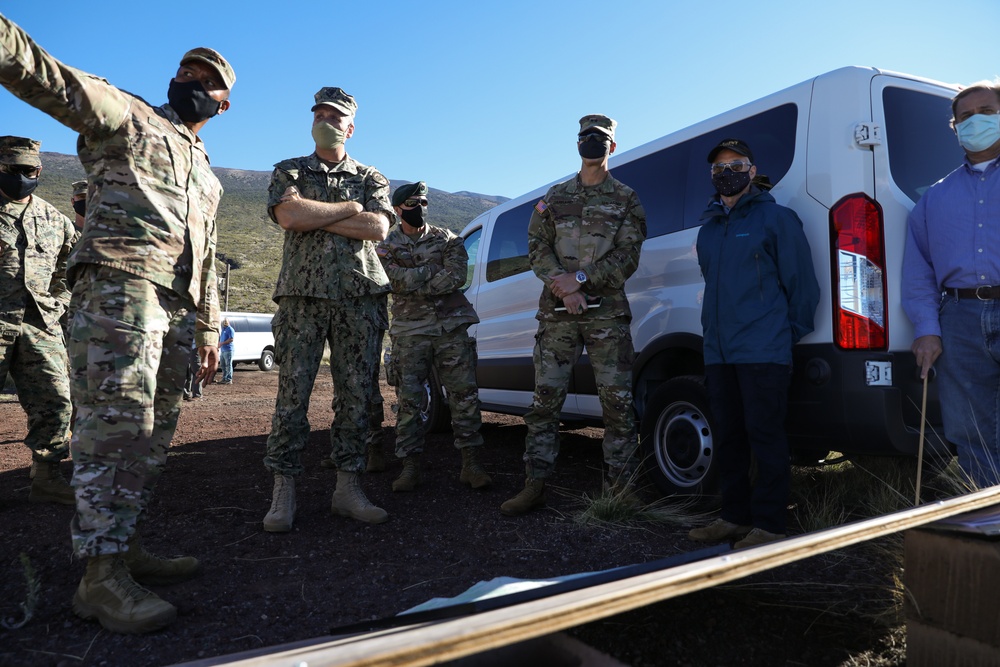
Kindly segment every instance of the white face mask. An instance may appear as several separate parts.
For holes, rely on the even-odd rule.
[[[976,114],[958,124],[955,128],[960,145],[969,152],[978,152],[988,149],[1000,140],[1000,114]]]

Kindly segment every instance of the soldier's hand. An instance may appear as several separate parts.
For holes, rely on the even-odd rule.
[[[580,283],[576,281],[575,273],[566,273],[553,276],[550,288],[556,298],[564,299],[568,295],[576,293],[581,289]]]
[[[581,314],[586,312],[588,308],[586,300],[586,295],[582,292],[578,290],[577,291],[563,298],[563,303],[566,308],[567,313],[572,314]]]
[[[195,377],[195,382],[201,382],[205,385],[211,384],[214,380],[220,359],[218,347],[213,345],[198,346],[198,352],[200,361],[200,365]]]
[[[285,203],[302,198],[296,186],[292,185],[292,186],[287,187],[283,194],[279,201],[281,203]]]

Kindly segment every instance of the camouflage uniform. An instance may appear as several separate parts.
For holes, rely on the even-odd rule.
[[[9,372],[16,386],[18,399],[28,417],[28,432],[23,442],[32,450],[34,461],[60,461],[68,457],[71,410],[67,353],[59,320],[68,306],[70,296],[65,275],[68,257],[77,236],[71,221],[51,205],[33,194],[27,203],[13,202],[0,194],[0,378],[6,378]],[[0,144],[0,153],[6,149]]]
[[[387,279],[371,242],[355,240],[319,229],[305,232],[285,231],[282,266],[273,297],[279,308],[271,323],[275,338],[275,361],[279,366],[279,386],[264,465],[275,474],[295,476],[301,473],[300,452],[305,448],[310,430],[307,414],[309,400],[324,350],[324,342],[330,343],[330,364],[334,385],[334,419],[330,430],[332,459],[340,472],[358,473],[365,469],[365,441],[368,436],[373,382],[377,377],[379,332],[386,330],[384,296],[388,290]],[[348,157],[336,165],[327,165],[316,154],[286,160],[275,165],[269,189],[268,212],[277,223],[273,210],[288,187],[296,186],[302,198],[327,203],[357,201],[369,212],[384,213],[391,221],[393,213],[389,201],[389,182],[373,167],[363,165]]]
[[[202,143],[169,105],[155,107],[97,77],[60,63],[32,41],[19,27],[0,15],[0,82],[13,94],[81,134],[77,149],[90,185],[85,229],[68,266],[73,291],[69,349],[73,401],[78,411],[71,446],[75,469],[73,481],[78,501],[72,531],[75,552],[82,557],[121,552],[151,494],[175,426],[192,335],[199,345],[218,345],[219,307],[215,268],[216,231],[215,215],[223,191],[211,168]]]
[[[559,448],[558,431],[560,411],[565,401],[572,369],[585,346],[595,374],[605,425],[603,448],[605,461],[613,470],[628,470],[635,467],[634,454],[637,443],[632,392],[632,366],[634,351],[630,330],[631,313],[623,285],[638,267],[641,245],[646,235],[646,215],[635,192],[609,174],[602,184],[584,187],[578,176],[550,188],[543,200],[536,205],[529,226],[529,259],[533,270],[544,283],[536,318],[540,321],[533,357],[535,368],[535,390],[532,405],[524,419],[528,429],[524,459],[529,479],[544,479],[551,474]],[[583,270],[589,279],[581,287],[586,296],[602,298],[601,305],[577,316],[554,310],[563,303],[550,292],[551,276]]]
[[[459,290],[467,278],[468,256],[462,239],[446,229],[425,224],[419,238],[410,238],[397,224],[379,246],[378,253],[382,259],[393,292],[391,334],[393,341],[392,359],[398,378],[399,408],[396,431],[396,456],[402,458],[423,450],[424,430],[420,417],[420,406],[424,392],[423,383],[433,365],[447,394],[452,418],[452,427],[457,448],[482,445],[480,407],[475,374],[476,360],[475,342],[467,333],[468,327],[479,320],[471,304]]]

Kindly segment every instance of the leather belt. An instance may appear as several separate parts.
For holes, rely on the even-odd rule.
[[[981,286],[974,288],[945,288],[945,293],[953,296],[959,299],[976,299],[984,301],[995,300],[1000,299],[1000,286]]]

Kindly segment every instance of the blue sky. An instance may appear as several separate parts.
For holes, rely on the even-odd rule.
[[[868,65],[955,83],[967,83],[1000,75],[1000,61],[989,49],[1000,26],[1000,2],[993,0],[891,0],[676,2],[669,0],[550,0],[383,2],[193,2],[177,4],[108,1],[97,10],[87,3],[1,2],[0,10],[61,61],[105,78],[155,104],[165,103],[167,86],[182,53],[196,45],[212,46],[230,60],[237,74],[230,111],[201,131],[214,166],[266,170],[283,158],[311,153],[311,97],[323,85],[341,86],[359,101],[355,136],[346,143],[349,154],[395,180],[426,180],[431,187],[513,197],[574,172],[580,164],[575,147],[576,121],[587,113],[604,113],[618,120],[618,153],[840,66]],[[5,92],[0,90],[0,132],[42,139],[43,150],[75,154],[75,134]]]

